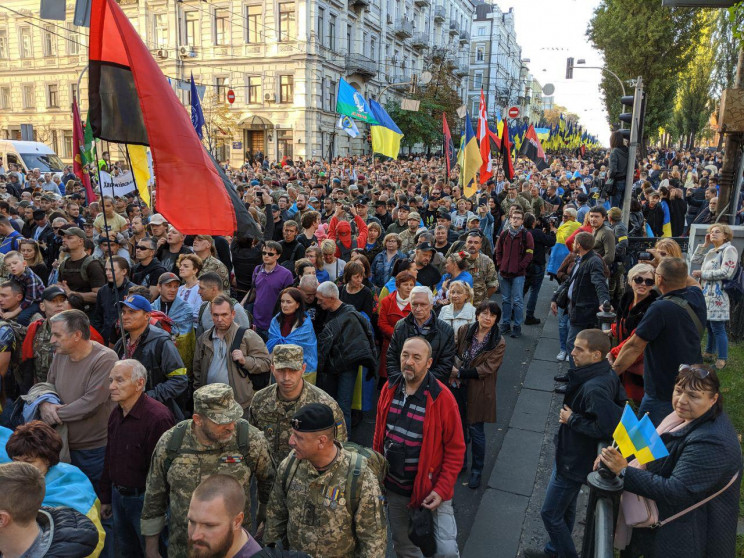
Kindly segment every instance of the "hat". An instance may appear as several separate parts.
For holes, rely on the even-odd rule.
[[[94,226],[94,221],[90,219],[85,219],[83,223],[83,226]]]
[[[252,179],[250,183],[251,186],[258,186],[260,185],[260,181],[256,179]]]
[[[273,212],[274,211],[280,211],[280,207],[276,204],[272,204],[271,208]]]
[[[428,242],[424,241],[426,242],[422,242],[416,246],[416,250],[436,252],[436,250],[432,244]]]
[[[333,428],[336,424],[332,409],[327,405],[320,403],[311,403],[302,407],[294,416],[291,422],[293,429],[302,432],[317,432]]]
[[[55,285],[45,288],[42,294],[42,300],[47,301],[53,301],[56,297],[61,296],[65,297],[67,300],[67,294],[60,286]]]
[[[56,199],[54,195],[50,194],[44,194],[46,195],[42,195],[42,200],[53,202]]]
[[[436,217],[439,218],[443,218],[449,221],[453,220],[452,219],[450,212],[448,211],[444,208],[438,208]]]
[[[359,174],[357,178],[358,181],[362,181],[367,179],[366,178],[365,175],[361,174]]]
[[[63,236],[76,236],[84,240],[87,238],[85,232],[81,229],[78,227],[71,227],[63,231]]]
[[[129,295],[125,299],[118,304],[125,305],[131,309],[136,310],[142,310],[146,312],[152,312],[152,308],[150,302],[144,297],[140,295]]]
[[[42,219],[46,216],[46,212],[44,210],[40,209],[35,209],[33,212],[33,217],[35,220]]]
[[[407,218],[407,220],[415,220],[419,221],[422,219],[421,218],[418,212],[410,212]]]
[[[243,410],[240,404],[235,401],[233,390],[229,385],[218,383],[213,383],[201,387],[194,391],[193,397],[194,401],[194,413],[207,418],[216,423],[222,425],[232,423],[238,421],[243,415]]]
[[[304,355],[302,347],[292,344],[281,344],[275,346],[272,354],[273,358],[273,364],[275,368],[298,370],[302,368]]]
[[[338,178],[333,178],[332,182],[335,184],[341,184],[341,180]]]
[[[467,221],[468,223],[474,221],[480,221],[480,218],[476,215],[472,215]]]
[[[398,211],[402,210],[406,211],[410,211],[410,206],[403,204],[404,205],[400,205],[398,209],[400,210]]]
[[[355,200],[354,204],[356,205],[367,206],[369,201],[369,199],[365,196],[361,196]]]
[[[149,220],[149,224],[154,225],[162,225],[167,224],[167,221],[161,214],[157,213],[151,216]]]
[[[176,281],[180,283],[180,279],[175,273],[169,272],[161,274],[158,280],[158,285],[160,285]]]

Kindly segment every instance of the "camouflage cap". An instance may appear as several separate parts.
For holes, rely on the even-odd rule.
[[[274,367],[280,369],[289,369],[298,370],[302,368],[304,355],[302,347],[292,344],[281,344],[275,346],[272,354]]]
[[[220,383],[215,383],[201,387],[194,392],[194,414],[198,414],[205,417],[218,424],[226,424],[234,422],[243,417],[243,409],[234,399],[233,389],[228,385]]]

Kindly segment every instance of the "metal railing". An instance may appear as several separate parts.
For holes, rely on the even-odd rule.
[[[585,523],[585,528],[581,556],[585,558],[614,558],[614,533],[620,497],[623,489],[623,482],[609,470],[601,466],[598,471],[591,472],[586,479],[590,490]],[[598,454],[608,444],[598,443]]]

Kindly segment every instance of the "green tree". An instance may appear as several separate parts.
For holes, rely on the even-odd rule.
[[[741,43],[739,38],[735,37],[735,31],[744,25],[744,10],[720,10],[716,17],[712,37],[712,47],[715,54],[715,62],[712,69],[712,85],[715,98],[720,98],[724,89],[733,87],[739,48]]]
[[[623,79],[632,79],[642,75],[646,96],[646,115],[644,133],[651,138],[658,136],[659,128],[671,122],[678,82],[678,69],[687,67],[693,53],[692,46],[701,29],[700,9],[662,7],[659,0],[602,0],[596,9],[586,34],[596,48],[603,53],[606,65]],[[617,122],[620,109],[619,99],[621,95],[619,84],[610,76],[604,75],[600,85],[611,124]]]

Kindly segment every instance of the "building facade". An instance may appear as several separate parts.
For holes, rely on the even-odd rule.
[[[424,71],[426,55],[437,47],[465,66],[468,61],[470,24],[476,6],[469,0],[226,0],[207,3],[197,0],[122,0],[118,1],[187,108],[190,103],[190,75],[204,92],[202,100],[210,140],[218,159],[236,166],[259,151],[271,160],[287,157],[317,158],[370,152],[365,133],[353,140],[336,129],[336,98],[339,79],[344,78],[366,96],[385,102],[402,95],[407,86],[388,86],[409,82]],[[74,2],[68,2],[66,22],[39,19],[39,0],[6,0],[0,10],[0,137],[20,139],[21,124],[33,124],[36,140],[50,144],[64,160],[72,159],[71,103],[74,94],[81,98],[81,113],[87,110],[87,61],[88,29],[71,25]],[[465,100],[468,83],[463,79],[461,94]]]

